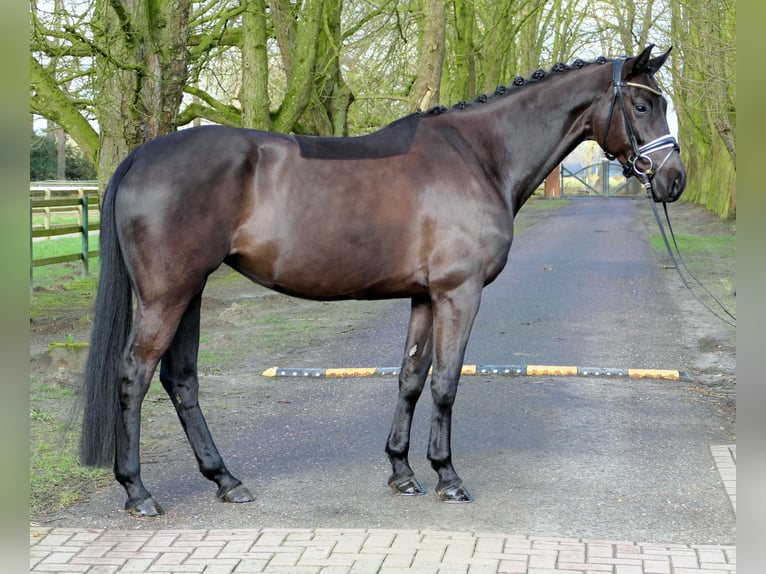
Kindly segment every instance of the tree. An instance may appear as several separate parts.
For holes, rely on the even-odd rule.
[[[265,130],[270,128],[271,124],[269,90],[268,35],[265,0],[242,0],[242,35],[241,58],[242,75],[241,90],[239,97],[242,119],[241,125],[245,127]]]
[[[97,0],[94,17],[92,48],[95,52],[95,87],[99,97],[94,101],[100,132],[98,163],[100,173],[111,173],[121,159],[139,144],[175,130],[177,125],[176,118],[186,84],[188,71],[188,37],[191,0],[141,0],[137,1]]]
[[[33,21],[31,73],[32,89],[31,107],[33,111],[56,121],[78,144],[88,158],[98,165],[99,173],[104,179],[128,152],[142,142],[173,130],[187,77],[188,53],[187,49],[188,27],[191,0],[96,0],[84,7],[73,3],[70,7],[80,9],[79,13],[66,11],[62,3],[56,5],[51,18],[32,0]],[[65,88],[62,76],[71,75],[76,70],[82,83],[77,93]],[[90,120],[98,121],[97,132]]]
[[[424,0],[417,15],[420,31],[418,42],[418,56],[414,83],[411,95],[416,109],[427,110],[440,101],[440,90],[445,50],[446,12],[445,0]]]
[[[685,196],[687,200],[704,205],[714,212],[730,218],[736,215],[736,169],[735,165],[736,111],[736,83],[735,79],[736,47],[735,36],[736,8],[733,0],[685,0],[672,4],[672,32],[678,56],[673,60],[673,84],[676,108],[679,114],[679,131],[688,172],[692,175]]]
[[[287,78],[287,87],[285,95],[271,127],[277,131],[293,131],[325,135],[345,135],[347,131],[347,113],[353,96],[342,75],[340,66],[341,44],[341,23],[342,1],[305,0],[301,9],[302,22],[298,24],[297,15],[290,15],[296,8],[285,0],[271,1],[275,33]]]
[[[32,13],[31,57],[32,111],[56,122],[74,139],[89,159],[97,163],[102,185],[123,157],[139,144],[202,118],[229,125],[244,125],[280,131],[300,130],[302,117],[309,128],[326,133],[341,133],[346,126],[345,113],[352,98],[340,75],[338,39],[342,4],[339,0],[306,0],[298,4],[289,0],[211,0],[202,4],[187,0],[69,0],[55,4],[51,13],[40,7],[37,0],[30,0]],[[270,33],[278,42],[286,76],[282,101],[273,113],[269,108],[269,64],[266,52]],[[218,62],[237,56],[241,63],[239,75],[231,83],[231,90],[215,96],[194,83],[213,74]],[[323,76],[316,75],[317,63],[321,63]],[[307,113],[310,102],[320,102]],[[185,95],[193,99],[183,106]]]
[[[322,18],[323,24],[320,32],[312,102],[306,112],[320,121],[308,126],[308,133],[322,133],[339,136],[348,135],[348,112],[354,97],[352,92],[345,80],[341,67],[342,43],[343,39],[341,18],[343,9],[343,2],[325,2]]]
[[[67,180],[73,180],[77,181],[86,180],[97,180],[97,175],[95,167],[85,156],[79,149],[69,142],[66,147],[66,167],[65,176]]]
[[[30,181],[39,181],[55,179],[57,170],[57,155],[55,142],[49,138],[44,136],[39,136],[34,134],[31,135],[30,150]]]
[[[184,107],[179,115],[179,125],[185,125],[201,118],[220,124],[287,132],[343,135],[346,124],[346,114],[353,96],[345,84],[340,68],[342,0],[306,0],[297,3],[287,0],[240,0],[237,10],[217,19],[206,12],[190,24],[195,30],[205,21],[206,34],[192,34],[190,81],[184,90],[196,99]]]
[[[89,180],[96,179],[95,168],[75,146],[68,144],[64,147],[66,159],[64,164],[66,167],[63,177],[59,170],[61,163],[58,157],[57,142],[50,138],[32,133],[30,141],[30,181],[59,180]]]
[[[475,5],[474,0],[452,0],[452,18],[451,22],[454,33],[453,46],[454,61],[452,72],[449,76],[449,92],[456,95],[451,100],[466,100],[477,95],[477,52],[475,42],[475,34],[477,27]]]
[[[452,33],[447,35],[451,45],[446,55],[445,74],[449,81],[442,84],[442,90],[448,93],[451,101],[473,98],[479,91],[492,92],[498,84],[507,84],[517,75],[529,75],[540,67],[549,67],[558,62],[574,59],[577,49],[587,43],[584,22],[586,17],[581,0],[562,1],[514,0],[503,2],[491,2],[472,0],[453,0]]]
[[[356,134],[367,133],[417,109],[413,88],[416,77],[416,65],[418,58],[418,36],[423,22],[420,4],[417,0],[406,2],[399,0],[355,0],[346,3],[341,22],[342,26],[340,64],[344,72],[344,77],[353,95],[353,105],[349,109],[347,119],[349,133]]]

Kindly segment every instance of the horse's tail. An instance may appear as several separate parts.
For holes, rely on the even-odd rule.
[[[115,198],[120,182],[132,164],[132,153],[118,167],[112,176],[103,197],[100,225],[100,256],[101,268],[96,298],[92,332],[81,391],[83,406],[83,416],[80,443],[80,459],[83,464],[89,466],[110,466],[114,461],[116,428],[120,413],[119,389],[122,362],[133,319],[132,290],[116,231]]]

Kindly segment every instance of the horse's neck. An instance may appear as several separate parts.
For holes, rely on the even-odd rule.
[[[607,70],[575,70],[524,88],[520,93],[506,96],[482,109],[478,103],[475,111],[470,112],[471,122],[476,124],[471,131],[479,137],[491,172],[498,174],[497,185],[515,216],[518,210],[556,166],[581,142],[591,138],[592,125],[589,119],[594,101],[604,93],[605,81],[596,81],[592,75]]]

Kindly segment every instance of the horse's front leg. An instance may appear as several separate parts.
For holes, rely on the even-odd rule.
[[[433,317],[430,299],[413,299],[404,357],[399,376],[399,389],[394,418],[386,446],[386,451],[392,466],[392,474],[387,482],[393,490],[402,495],[416,495],[425,494],[425,490],[414,474],[408,460],[411,427],[415,407],[424,387],[432,357],[432,325]]]
[[[431,386],[433,405],[428,452],[428,457],[439,478],[436,489],[437,493],[443,501],[457,503],[472,502],[473,498],[454,469],[452,461],[451,440],[452,413],[467,343],[480,304],[481,286],[467,283],[455,289],[433,296],[434,322],[433,330],[434,362]]]

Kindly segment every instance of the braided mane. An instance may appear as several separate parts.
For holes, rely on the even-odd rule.
[[[439,115],[452,110],[464,110],[475,104],[482,104],[517,93],[520,88],[536,84],[549,78],[574,70],[578,70],[584,67],[595,64],[602,65],[612,60],[601,56],[594,61],[588,62],[578,58],[570,64],[560,62],[556,64],[548,71],[541,69],[536,70],[528,79],[520,76],[515,77],[509,85],[499,85],[492,95],[483,94],[479,95],[472,102],[462,101],[449,108],[439,105],[433,107],[424,112],[419,110],[412,115],[419,116],[432,116]]]
[[[559,63],[554,65],[549,72],[539,69],[528,78],[516,77],[509,86],[499,85],[492,95],[481,94],[471,102],[462,101],[450,108],[436,106],[424,112],[420,110],[396,120],[381,129],[369,134],[352,137],[328,137],[295,135],[294,137],[300,147],[301,156],[307,158],[331,160],[346,159],[371,159],[389,157],[403,154],[409,151],[420,120],[458,110],[463,110],[475,105],[481,105],[500,98],[506,98],[527,86],[539,83],[545,79],[594,64],[604,64],[610,61],[603,57],[589,63],[577,58],[572,64]]]

